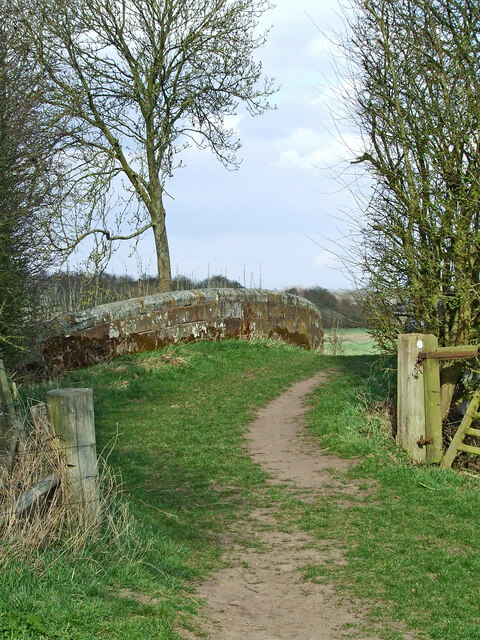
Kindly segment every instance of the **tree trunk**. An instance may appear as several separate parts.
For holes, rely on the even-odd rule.
[[[160,196],[155,210],[155,214],[152,215],[153,229],[157,259],[158,281],[158,292],[161,293],[171,291],[171,269],[169,248],[165,220],[166,216],[162,201]]]
[[[440,374],[441,392],[440,401],[442,421],[447,418],[455,389],[456,386],[460,378],[463,367],[463,363],[458,361],[443,368]]]

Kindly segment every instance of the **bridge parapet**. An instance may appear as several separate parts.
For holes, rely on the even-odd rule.
[[[198,340],[217,340],[230,337],[254,336],[267,337],[277,336],[306,348],[317,348],[322,344],[323,326],[321,314],[312,303],[295,295],[266,290],[220,288],[162,293],[103,305],[55,319],[49,327],[49,336],[42,344],[42,350],[45,360],[61,368],[73,368],[101,361],[107,357],[155,349],[173,343]]]

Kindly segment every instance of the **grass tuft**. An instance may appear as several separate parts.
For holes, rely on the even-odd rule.
[[[168,368],[169,366],[178,367],[187,367],[192,366],[188,357],[180,355],[181,350],[181,346],[170,345],[162,350],[146,353],[140,361],[140,365],[147,371],[152,371],[161,368]]]
[[[242,336],[239,339],[245,341],[250,345],[267,349],[279,349],[283,351],[298,351],[298,347],[290,342],[288,342],[278,335],[268,338],[253,334]]]

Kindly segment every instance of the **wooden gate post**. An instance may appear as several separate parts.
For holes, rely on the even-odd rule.
[[[428,442],[426,445],[426,458],[427,462],[436,463],[440,463],[443,457],[442,438],[442,420],[440,404],[440,360],[433,358],[425,358],[423,362],[425,405],[425,410],[426,438]],[[424,336],[424,353],[433,353],[437,351],[438,347],[438,340],[436,336],[430,334]]]
[[[418,462],[423,462],[426,458],[426,448],[418,446],[418,441],[425,437],[426,433],[423,367],[419,365],[418,354],[424,350],[424,334],[402,334],[398,336],[398,371],[397,394],[397,441],[400,447],[406,451],[410,458]]]
[[[99,516],[99,493],[93,398],[93,389],[81,388],[69,388],[51,391],[47,393],[47,403],[49,418],[52,424],[54,433],[59,439],[59,447],[64,449],[66,469],[66,481],[72,504],[76,506],[80,514],[84,514],[89,520],[96,520]]]

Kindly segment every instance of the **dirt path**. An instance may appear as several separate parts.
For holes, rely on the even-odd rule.
[[[185,638],[191,640],[206,636],[215,640],[338,640],[346,638],[360,638],[364,640],[381,640],[377,637],[362,635],[360,629],[365,613],[358,604],[339,599],[332,586],[315,583],[303,580],[299,569],[310,564],[323,564],[327,562],[343,562],[342,552],[330,542],[321,543],[304,533],[280,531],[276,515],[278,507],[272,506],[254,511],[248,521],[241,523],[236,532],[225,535],[226,555],[229,566],[211,576],[199,589],[200,594],[206,601],[207,605],[200,624],[203,632],[198,636],[189,632],[182,632]],[[323,455],[304,434],[301,419],[305,412],[304,398],[325,379],[325,374],[318,374],[311,379],[297,383],[259,412],[255,421],[249,426],[248,445],[251,457],[272,475],[272,484],[286,484],[301,500],[310,501],[320,492],[334,495],[346,489],[335,477],[335,473],[345,471],[351,462],[332,456]],[[355,487],[349,484],[348,491],[355,491]]]

